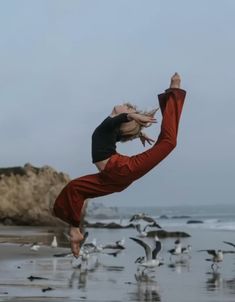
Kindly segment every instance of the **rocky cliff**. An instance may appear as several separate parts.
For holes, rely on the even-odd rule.
[[[60,224],[60,221],[53,217],[52,216],[49,210],[49,203],[54,200],[61,190],[69,181],[69,176],[63,173],[59,173],[49,166],[44,166],[40,168],[35,167],[27,163],[24,167],[0,168],[0,222],[6,224],[29,225],[51,225]]]

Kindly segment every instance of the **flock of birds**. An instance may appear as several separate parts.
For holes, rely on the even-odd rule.
[[[158,267],[164,264],[163,258],[159,255],[162,249],[162,243],[156,234],[153,238],[148,236],[148,228],[154,228],[161,229],[161,227],[154,218],[144,213],[139,213],[134,215],[130,218],[130,222],[134,223],[137,233],[137,237],[131,237],[129,238],[143,248],[145,252],[145,256],[141,256],[136,259],[135,262],[138,266],[138,270],[141,266],[143,269],[142,274],[146,269]],[[113,243],[102,245],[97,243],[96,238],[91,242],[87,242],[88,232],[84,233],[84,239],[81,247],[79,256],[73,258],[73,267],[81,268],[83,264],[87,265],[90,257],[95,254],[99,254],[100,253],[116,257],[121,251],[125,249],[125,239],[120,240]],[[215,273],[219,268],[219,263],[223,262],[225,254],[234,254],[235,250],[229,250],[204,249],[197,252],[207,252],[210,257],[204,260],[212,262],[211,268]],[[172,263],[174,259],[182,259],[186,255],[190,258],[192,249],[191,245],[183,246],[180,239],[174,241],[174,247],[173,247],[167,251],[169,255],[169,259]],[[58,245],[56,236],[54,236],[50,246],[55,249]],[[30,248],[34,251],[39,251],[40,245],[35,242]],[[60,254],[55,254],[54,257],[63,257],[72,256],[72,253],[64,253]],[[235,244],[224,240],[224,243],[235,248]],[[145,222],[146,226],[142,226],[141,221]],[[67,238],[69,241],[69,235],[64,234]]]

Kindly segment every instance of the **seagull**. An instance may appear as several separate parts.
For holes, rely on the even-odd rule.
[[[172,249],[171,249],[167,251],[171,254],[170,259],[174,254],[174,256],[178,256],[182,254],[182,248],[181,243],[179,239],[178,238],[175,242],[175,247]]]
[[[182,251],[181,249],[182,253],[183,254],[188,254],[189,255],[191,251],[192,248],[191,245],[187,245],[186,247],[182,247]]]
[[[53,241],[51,243],[51,247],[54,248],[58,247],[57,239],[55,235],[53,238]]]
[[[103,254],[115,257],[118,257],[116,256],[120,254],[122,250],[120,249],[118,249],[112,252],[103,252]]]
[[[225,243],[234,247],[235,247],[235,244],[230,242],[224,241],[223,242]]]
[[[143,263],[145,259],[145,257],[143,256],[138,257],[135,261],[135,263]]]
[[[38,251],[40,247],[40,245],[36,242],[34,242],[30,247],[30,249],[34,251]]]
[[[103,246],[103,249],[125,249],[124,242],[125,244],[125,238],[124,238],[121,240],[116,241],[114,244],[108,244]]]
[[[206,250],[199,250],[199,252],[205,251],[210,255],[213,257],[209,259],[206,259],[206,261],[211,261],[213,262],[211,266],[212,270],[215,271],[215,266],[217,271],[218,267],[219,269],[218,263],[223,262],[224,256],[224,254],[233,253],[234,255],[235,251],[224,251],[220,249],[218,250],[212,249],[208,249]]]
[[[142,231],[141,226],[140,224],[136,224],[135,227],[138,233],[139,233],[139,237],[147,237],[147,232],[144,230],[146,229],[145,227]]]
[[[125,238],[122,238],[122,239],[115,242],[118,247],[118,248],[123,249],[125,249],[125,245],[124,247],[125,242]]]
[[[157,257],[162,247],[161,243],[158,238],[159,237],[155,236],[154,241],[155,244],[154,248],[153,248],[143,240],[137,238],[131,237],[129,238],[136,242],[144,248],[145,250],[146,257],[144,261],[143,262],[141,258],[139,262],[140,262],[139,265],[144,267],[147,268],[157,267],[158,266],[163,265],[163,264]]]
[[[77,257],[73,257],[72,262],[72,267],[75,268],[80,268],[85,265],[86,269],[88,265],[88,261],[90,257],[90,255],[88,251],[83,249],[80,249],[79,254],[79,256]]]
[[[82,247],[88,237],[89,233],[90,232],[85,232],[83,235],[83,239],[80,243],[80,249]]]
[[[149,216],[144,213],[137,213],[139,214],[134,214],[130,219],[129,221],[131,222],[139,220],[143,220],[149,223],[153,223],[154,225],[155,226],[161,229],[161,227],[156,221],[156,220]]]
[[[139,237],[147,237],[148,233],[146,230],[148,229],[146,228],[153,227],[158,227],[158,224],[154,223],[151,223],[150,225],[150,223],[146,225],[142,230],[141,225],[140,223],[139,223],[135,225],[135,227],[139,234]]]
[[[93,242],[88,243],[84,243],[82,247],[90,253],[92,253],[101,252],[103,248],[102,246],[97,244],[97,240],[95,238],[91,241]]]

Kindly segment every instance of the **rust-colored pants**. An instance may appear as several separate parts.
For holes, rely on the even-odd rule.
[[[144,152],[133,156],[125,156],[117,153],[111,156],[103,171],[98,173],[77,178],[71,181],[66,185],[57,198],[54,205],[54,212],[57,217],[71,225],[79,227],[81,211],[85,200],[89,198],[93,198],[110,194],[115,192],[119,192],[123,190],[127,187],[134,181],[141,177],[153,168],[160,162],[176,147],[178,127],[181,113],[183,106],[186,93],[184,90],[178,89],[168,89],[166,92],[158,96],[160,108],[163,115],[160,134],[156,143],[151,148]]]

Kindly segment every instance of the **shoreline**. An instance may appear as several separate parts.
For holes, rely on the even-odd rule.
[[[136,235],[136,229],[90,229],[88,238],[90,243],[95,237],[98,243],[104,244],[125,237],[125,249],[115,257],[108,255],[99,254],[91,257],[88,262],[88,266],[84,268],[75,268],[71,265],[73,260],[72,256],[55,258],[55,254],[70,253],[69,242],[66,247],[60,244],[65,241],[62,228],[56,234],[57,229],[50,227],[18,227],[14,226],[8,227],[4,226],[0,231],[0,240],[4,239],[6,243],[0,243],[0,301],[46,301],[87,301],[91,302],[130,301],[162,301],[173,302],[177,301],[184,302],[204,302],[219,301],[228,302],[235,299],[235,255],[225,255],[224,260],[217,273],[213,273],[210,267],[211,263],[204,260],[209,256],[205,253],[198,253],[199,249],[217,248],[230,249],[222,241],[233,241],[233,233],[229,231],[213,230],[202,230],[197,227],[193,228],[189,226],[178,229],[190,233],[191,237],[181,239],[184,246],[192,244],[192,253],[190,257],[185,256],[183,260],[175,259],[171,262],[167,251],[173,246],[175,238],[167,238],[162,240],[163,247],[161,253],[164,265],[146,275],[144,280],[138,280],[137,266],[134,262],[137,257],[143,255],[144,251],[142,247],[137,245],[128,238]],[[40,248],[38,252],[30,250],[31,243],[40,239]],[[54,234],[58,235],[58,241],[59,247],[53,249],[50,245]],[[30,276],[44,279],[29,280]],[[13,242],[16,238],[17,242]]]

